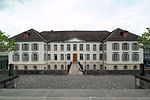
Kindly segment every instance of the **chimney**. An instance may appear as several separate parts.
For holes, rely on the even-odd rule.
[[[123,31],[123,37],[126,38],[128,37],[128,31]]]
[[[26,33],[28,32],[24,33],[24,38],[28,38],[28,33]]]

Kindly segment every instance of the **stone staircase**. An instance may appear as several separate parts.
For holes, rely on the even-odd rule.
[[[82,75],[84,74],[80,71],[78,71],[78,68],[80,68],[79,64],[77,63],[79,62],[73,62],[70,68],[69,73],[71,75]]]

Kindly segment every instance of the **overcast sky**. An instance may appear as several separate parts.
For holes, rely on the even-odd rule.
[[[7,34],[13,36],[20,33],[32,28],[40,32],[43,31],[48,31],[52,30],[56,31],[63,30],[105,30],[112,31],[117,28],[121,28],[125,30],[127,30],[138,35],[140,35],[144,32],[146,31],[146,27],[150,27],[150,0],[0,0],[0,30],[1,30]]]

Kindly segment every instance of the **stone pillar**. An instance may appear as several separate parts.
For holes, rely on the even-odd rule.
[[[9,64],[9,76],[13,76],[14,74],[14,65],[13,64]]]
[[[140,75],[143,76],[145,75],[144,68],[144,64],[140,64]]]

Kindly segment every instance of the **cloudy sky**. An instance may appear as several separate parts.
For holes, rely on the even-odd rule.
[[[13,36],[20,33],[32,28],[40,32],[43,31],[48,31],[52,30],[56,31],[63,30],[105,30],[112,31],[117,28],[121,28],[123,29],[139,35],[146,31],[146,27],[150,27],[150,0],[0,0],[0,30],[11,36]]]

